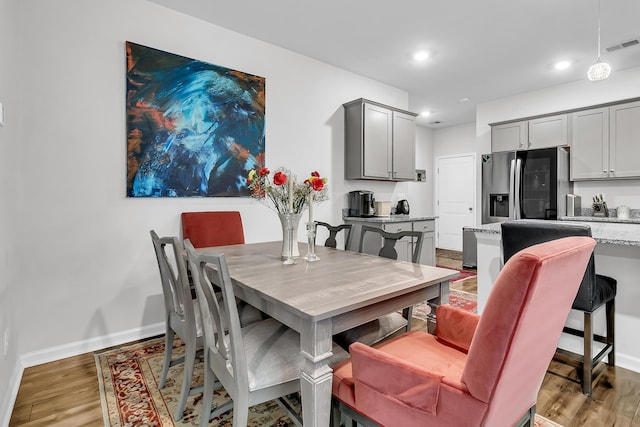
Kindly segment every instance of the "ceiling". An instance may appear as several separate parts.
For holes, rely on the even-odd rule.
[[[149,0],[156,3],[226,28],[302,54],[407,91],[409,95],[409,109],[414,112],[431,111],[430,117],[419,117],[419,125],[437,128],[473,122],[477,104],[500,98],[579,80],[585,80],[588,67],[597,61],[598,0],[405,0],[401,1],[361,0],[328,0],[320,1],[290,0],[255,0],[233,1],[211,0]],[[608,53],[605,48],[640,38],[640,0],[603,0],[601,6],[601,57],[616,71],[640,66],[640,43]],[[416,50],[429,50],[430,58],[420,64],[411,57]],[[572,61],[570,68],[560,71],[554,69],[554,64],[561,60]]]

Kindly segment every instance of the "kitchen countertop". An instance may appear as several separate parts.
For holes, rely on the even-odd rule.
[[[572,221],[595,222],[620,223],[640,224],[640,218],[629,218],[607,217],[581,216],[570,217],[564,216],[559,218],[559,220],[564,221]]]
[[[430,216],[422,216],[400,215],[390,215],[392,216],[366,217],[355,217],[343,216],[343,220],[347,221],[356,222],[392,223],[401,222],[406,222],[425,221],[434,220],[438,217]]]
[[[589,222],[593,238],[599,243],[603,243],[616,245],[633,246],[640,246],[640,223],[636,222],[627,222],[623,223],[619,222],[601,221],[589,221],[585,219],[583,222]],[[464,227],[464,231],[471,231],[492,234],[501,234],[501,228],[500,223],[494,223],[477,226]],[[527,220],[525,221],[552,222],[564,222],[562,221]],[[570,217],[573,218],[581,218],[579,217]],[[591,217],[585,217],[591,219]]]

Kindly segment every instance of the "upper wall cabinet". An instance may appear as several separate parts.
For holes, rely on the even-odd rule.
[[[492,152],[526,150],[569,145],[568,118],[566,114],[558,115],[542,117],[536,119],[519,121],[492,126]]]
[[[345,112],[345,179],[363,179],[397,181],[415,181],[415,160],[416,114],[364,99],[358,99],[343,105]]]
[[[572,113],[572,141],[570,153],[570,180],[595,179],[608,178],[609,160],[609,108],[599,108]]]
[[[545,148],[569,145],[568,118],[566,113],[561,115],[550,116],[529,120],[528,123],[528,133],[529,149],[534,149]]]
[[[491,141],[492,147],[492,152],[512,151],[523,150],[527,149],[528,145],[528,125],[527,121],[519,121],[510,123],[492,126],[492,137]]]
[[[571,180],[611,179],[640,178],[640,101],[636,101],[612,106],[575,112],[572,116]]]

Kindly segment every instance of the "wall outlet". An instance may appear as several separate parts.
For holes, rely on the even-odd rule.
[[[10,333],[9,328],[6,328],[4,332],[3,347],[3,352],[4,356],[6,356],[8,352],[9,344]]]

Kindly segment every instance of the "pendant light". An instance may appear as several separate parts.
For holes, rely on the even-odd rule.
[[[598,40],[597,63],[593,65],[588,69],[587,76],[590,81],[599,81],[608,78],[611,72],[611,68],[608,63],[602,62],[600,60],[600,54],[601,50],[600,39],[601,26],[600,19],[600,0],[598,0]]]

